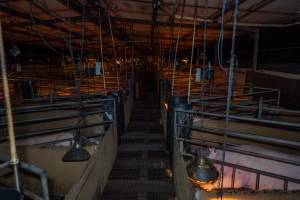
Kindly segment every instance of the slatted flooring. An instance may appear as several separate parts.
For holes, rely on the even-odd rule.
[[[165,151],[165,143],[163,139],[162,128],[159,123],[160,111],[151,95],[147,96],[144,95],[144,99],[135,103],[135,108],[132,115],[131,120],[126,133],[119,148],[118,156],[110,175],[108,183],[105,188],[103,195],[101,199],[106,200],[173,200],[174,196],[173,181],[168,169],[169,165],[167,153]]]

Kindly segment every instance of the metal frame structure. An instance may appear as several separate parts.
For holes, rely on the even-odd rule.
[[[41,124],[49,122],[55,122],[67,119],[78,119],[84,116],[103,114],[106,113],[111,114],[112,119],[106,120],[102,122],[97,123],[93,123],[82,125],[78,124],[70,126],[63,127],[50,129],[46,129],[24,133],[15,137],[16,141],[24,139],[33,138],[39,136],[49,135],[54,134],[61,133],[74,130],[83,129],[91,127],[102,126],[110,126],[114,123],[116,116],[116,103],[114,98],[104,97],[100,95],[93,95],[91,96],[87,95],[83,96],[83,100],[81,105],[86,109],[96,109],[96,111],[89,112],[85,112],[82,114],[72,114],[62,117],[51,117],[28,120],[18,121],[14,123],[14,126],[26,125],[35,124]],[[34,106],[27,106],[20,108],[16,108],[12,110],[13,115],[31,114],[33,113],[53,111],[60,110],[80,110],[79,102],[76,102],[78,97],[58,97],[55,102],[49,102],[46,104],[42,104]],[[42,169],[34,165],[29,164],[24,162],[19,162],[20,169],[40,177],[43,195],[43,200],[49,200],[49,196],[47,178],[46,172]],[[6,157],[0,156],[0,169],[6,168],[10,167],[11,163]],[[60,142],[73,140],[73,138],[68,139],[59,140],[38,144],[36,145],[53,144]],[[100,137],[105,135],[105,133],[96,133],[87,137],[88,138],[93,138]],[[7,142],[8,139],[6,135],[0,138],[0,143]],[[7,125],[5,122],[0,125],[0,129],[4,129]],[[3,117],[5,109],[0,109],[1,117]],[[40,103],[42,103],[44,99],[40,99]],[[37,100],[34,100],[35,104],[37,104]]]
[[[211,117],[215,119],[219,118],[223,119],[225,116],[221,114],[191,110],[185,110],[180,108],[175,110],[174,115],[174,136],[174,140],[179,143],[180,152],[182,156],[194,157],[195,155],[185,151],[185,145],[193,146],[212,147],[222,150],[223,146],[221,142],[210,140],[205,140],[193,138],[186,138],[182,136],[181,132],[184,128],[185,131],[193,131],[197,133],[204,132],[210,134],[222,136],[224,135],[225,130],[221,129],[206,128],[195,126],[188,124],[187,126],[187,120],[189,120],[193,117],[197,116],[210,118]],[[232,137],[247,141],[254,141],[259,143],[270,144],[274,146],[289,148],[300,150],[300,142],[292,140],[284,139],[273,137],[266,137],[258,135],[254,133],[249,133],[228,131],[228,137]],[[213,160],[215,163],[233,168],[233,171],[231,179],[231,186],[234,187],[236,169],[257,174],[256,175],[256,190],[259,190],[260,178],[261,175],[274,178],[279,179],[284,181],[283,191],[286,192],[288,188],[288,182],[300,184],[300,179],[293,178],[280,175],[239,165],[220,161],[218,160]],[[271,125],[283,129],[299,130],[300,124],[283,121],[265,120],[252,117],[246,117],[235,115],[229,115],[230,120],[235,122],[250,123],[258,123],[261,125],[267,126]],[[290,164],[296,166],[300,166],[299,162],[293,160],[257,153],[241,150],[233,147],[236,145],[232,143],[227,143],[226,151],[238,153],[242,155],[247,155]],[[278,114],[282,113],[295,115],[300,113],[299,111],[288,110],[275,108],[267,108],[268,111],[274,111]]]

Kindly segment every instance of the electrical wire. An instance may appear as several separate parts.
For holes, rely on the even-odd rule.
[[[180,25],[179,29],[177,33],[177,38],[175,50],[174,59],[173,67],[172,76],[172,88],[171,93],[173,97],[174,94],[174,90],[175,74],[176,66],[177,54],[178,48],[180,37],[180,35],[182,27],[183,16],[185,7],[185,4],[186,0],[183,0],[183,6],[181,12]],[[179,5],[181,2],[182,1],[179,1]]]
[[[199,1],[195,0],[195,6],[194,15],[193,30],[192,47],[191,54],[190,67],[189,71],[189,75],[188,92],[188,104],[190,103],[191,87],[191,79],[193,63],[194,50],[195,40],[196,24],[197,12],[198,2]]]
[[[99,13],[99,36],[100,48],[100,52],[101,62],[103,74],[102,77],[103,77],[103,81],[104,93],[107,94],[106,86],[105,71],[104,64],[103,49],[102,31],[101,15],[101,11],[100,6],[98,11]]]
[[[208,0],[205,0],[204,11],[204,21],[203,26],[204,24],[203,30],[204,28],[203,33],[203,61],[202,65],[203,65],[202,71],[201,86],[201,98],[204,98],[204,86],[205,82],[204,81],[205,77],[205,73],[206,59],[207,42],[207,25],[208,27],[207,21],[207,17],[208,13],[207,15]]]
[[[226,152],[226,147],[228,134],[229,128],[229,123],[230,119],[229,118],[231,106],[232,91],[233,83],[233,79],[234,73],[233,69],[235,64],[235,44],[237,27],[238,7],[238,0],[234,0],[233,22],[232,30],[232,34],[230,58],[230,63],[228,71],[229,71],[228,75],[228,79],[227,98],[226,108],[225,121],[225,128],[223,146],[222,162],[221,169],[221,192],[220,190],[221,198],[222,200],[223,196],[223,191],[224,185],[223,187],[224,181],[224,167]]]
[[[115,43],[114,37],[112,29],[111,18],[112,17],[108,16],[108,20],[110,32],[111,36],[113,49],[114,60],[114,62],[115,60],[114,65],[118,68],[116,69],[117,75],[117,87],[118,91],[120,90],[119,75],[119,67],[116,66],[117,64],[117,56],[116,52]]]
[[[224,35],[224,23],[226,22],[224,22],[226,6],[227,4],[227,0],[223,0],[222,6],[221,17],[221,25],[218,41],[217,52],[219,68],[224,71],[226,71],[226,70],[223,66],[223,51]]]
[[[34,30],[37,32],[40,38],[45,45],[46,46],[51,50],[56,53],[62,56],[63,58],[63,52],[61,52],[54,47],[48,42],[47,41],[39,30],[39,29]],[[32,14],[32,4],[33,4],[32,0],[27,0],[29,7],[29,11],[31,23],[34,25],[37,25],[35,20]]]

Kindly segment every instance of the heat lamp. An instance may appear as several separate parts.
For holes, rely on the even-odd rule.
[[[219,174],[217,170],[211,161],[203,155],[203,151],[204,150],[200,149],[197,152],[197,156],[188,164],[186,170],[187,168],[188,177],[189,181],[196,187],[203,189],[209,188],[207,186],[207,185],[211,185],[217,181],[219,176]]]
[[[84,149],[82,144],[82,140],[79,135],[76,135],[74,138],[74,142],[70,150],[68,150],[66,154],[64,156],[62,160],[64,161],[62,162],[77,162],[86,161],[90,159],[90,153],[86,150]]]

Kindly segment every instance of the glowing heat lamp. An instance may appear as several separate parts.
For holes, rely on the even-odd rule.
[[[185,63],[189,62],[188,61],[188,59],[182,59],[181,61]]]
[[[164,103],[165,109],[168,110],[168,104],[166,103]]]
[[[190,162],[187,166],[188,179],[194,186],[208,191],[212,189],[213,188],[213,184],[218,180],[219,174],[213,163],[203,156],[202,151],[203,150],[199,150],[197,154],[198,154],[198,156]]]
[[[120,65],[121,63],[121,61],[119,60],[114,61],[116,62],[116,64]]]

